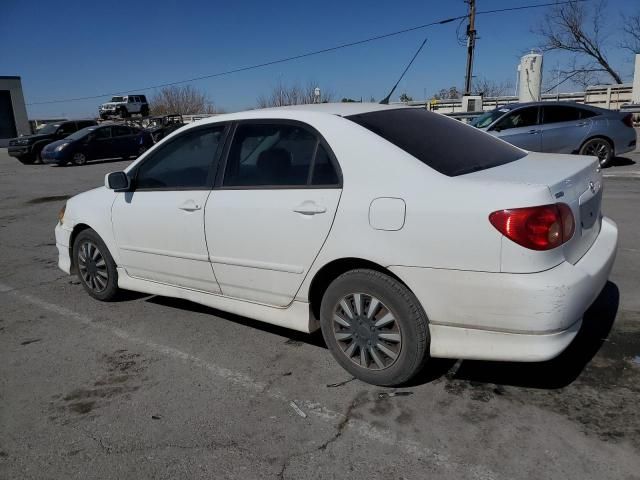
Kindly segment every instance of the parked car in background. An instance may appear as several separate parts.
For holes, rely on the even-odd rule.
[[[172,114],[170,115],[152,117],[148,119],[147,125],[145,128],[152,136],[155,142],[157,142],[171,133],[184,125],[184,121],[182,115],[176,114]]]
[[[145,95],[128,95],[126,96],[116,96],[112,97],[111,101],[100,105],[99,110],[99,114],[100,118],[105,119],[116,116],[123,118],[127,118],[133,114],[139,114],[143,116],[149,116],[149,105]]]
[[[116,298],[119,288],[186,299],[225,311],[304,332],[320,329],[335,360],[357,378],[379,385],[398,385],[412,378],[430,357],[539,362],[556,356],[568,346],[581,327],[582,316],[604,286],[614,263],[618,234],[616,224],[601,214],[602,173],[596,158],[527,152],[453,119],[421,109],[361,103],[309,105],[226,114],[189,125],[160,142],[124,170],[106,175],[105,186],[72,197],[61,212],[55,234],[61,270],[77,273],[87,294],[104,301]]]
[[[139,156],[154,143],[150,134],[139,128],[122,125],[102,125],[89,127],[79,131],[62,140],[48,144],[42,151],[42,159],[44,163],[51,163],[61,165],[71,163],[75,165],[83,165],[91,160],[111,158],[126,158]]]
[[[484,113],[473,121],[472,125],[508,142],[530,151],[553,153],[571,153],[598,157],[601,166],[607,166],[615,156],[632,151],[636,148],[636,133],[633,127],[632,114],[603,109],[596,107],[567,102],[534,102],[509,104]]]
[[[41,163],[41,152],[45,145],[54,141],[62,139],[79,130],[87,127],[98,125],[94,120],[77,120],[52,123],[44,126],[33,135],[26,135],[9,141],[8,154],[17,159],[24,164]]]

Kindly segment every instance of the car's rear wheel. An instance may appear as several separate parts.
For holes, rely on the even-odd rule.
[[[85,154],[81,152],[77,152],[73,154],[72,159],[72,163],[77,166],[81,166],[86,164],[87,162],[87,158]]]
[[[141,116],[145,117],[149,115],[149,108],[147,106],[143,106],[142,108],[141,106]]]
[[[34,157],[34,163],[37,164],[42,164],[41,150],[37,151],[36,150]]]
[[[77,270],[78,276],[85,290],[93,297],[102,301],[109,301],[114,299],[119,292],[117,270],[116,265],[108,249],[97,233],[90,228],[79,233],[75,240],[73,247],[73,260]]]
[[[320,321],[324,339],[337,362],[355,377],[372,384],[384,386],[396,386],[405,383],[421,370],[428,357],[429,334],[426,314],[413,294],[404,284],[394,278],[374,270],[361,269],[349,271],[338,277],[329,285],[322,299]]]
[[[598,138],[593,138],[584,143],[579,152],[581,155],[596,156],[600,162],[600,166],[605,167],[610,164],[614,154],[613,147],[609,141],[603,138],[597,137]]]

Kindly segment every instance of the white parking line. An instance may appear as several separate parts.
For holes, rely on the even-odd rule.
[[[243,388],[261,393],[272,399],[284,402],[288,405],[291,400],[278,391],[266,389],[268,384],[257,381],[246,375],[211,363],[175,348],[160,344],[135,336],[122,329],[97,322],[90,317],[22,292],[8,285],[0,283],[0,293],[6,294],[47,311],[113,335],[121,339],[138,345],[168,357],[192,363],[233,384]],[[358,435],[383,444],[397,447],[409,454],[422,458],[429,458],[435,465],[446,468],[456,468],[470,474],[472,479],[483,480],[493,480],[498,476],[486,467],[453,460],[447,455],[439,453],[417,442],[403,438],[393,431],[379,428],[368,422],[357,419],[349,419],[344,427],[355,431]],[[307,412],[322,420],[333,423],[344,421],[345,415],[326,408],[320,404],[312,401],[295,399],[297,403]]]

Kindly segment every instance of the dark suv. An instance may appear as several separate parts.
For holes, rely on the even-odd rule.
[[[76,121],[67,121],[48,124],[41,128],[36,134],[24,136],[10,140],[8,148],[8,154],[17,159],[24,164],[40,163],[42,149],[49,143],[62,139],[79,130],[87,127],[97,125],[96,121],[90,120],[80,120]]]

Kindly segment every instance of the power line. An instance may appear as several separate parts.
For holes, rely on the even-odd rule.
[[[467,18],[469,14],[465,14],[428,23],[400,30],[326,48],[270,61],[229,70],[182,80],[138,88],[132,88],[124,90],[88,96],[28,103],[28,106],[70,102],[95,99],[122,94],[132,91],[144,91],[187,83],[212,78],[224,76],[260,68],[322,54],[379,40],[434,26],[441,25]],[[524,5],[523,6],[481,11],[477,11],[475,15],[481,15],[528,9],[567,4],[575,2],[585,2],[591,0],[568,0],[549,3]]]

